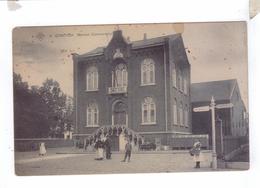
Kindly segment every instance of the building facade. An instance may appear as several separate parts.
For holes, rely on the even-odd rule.
[[[229,80],[225,80],[208,82],[196,83],[191,84],[191,93],[192,109],[201,106],[206,106],[210,104],[211,97],[214,96],[216,104],[231,104],[230,108],[216,109],[216,120],[221,121],[222,125],[222,130],[223,136],[244,136],[248,135],[248,123],[247,112],[243,100],[242,100],[238,84],[236,79]],[[211,118],[210,111],[206,112],[192,112],[193,132],[195,134],[207,134],[211,136]]]
[[[172,135],[181,134],[191,134],[192,130],[191,123],[190,90],[190,65],[187,58],[182,38],[180,34],[172,35],[149,39],[145,38],[143,40],[131,42],[126,40],[123,35],[121,30],[113,31],[113,36],[106,47],[99,47],[85,54],[79,55],[73,53],[75,118],[75,129],[74,136],[83,139],[97,133],[100,130],[108,132],[117,128],[128,130],[128,134],[134,134],[143,138],[148,141],[155,142],[165,145],[169,143]]]

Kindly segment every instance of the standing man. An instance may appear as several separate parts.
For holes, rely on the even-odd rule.
[[[127,142],[125,146],[125,153],[124,160],[120,161],[122,162],[126,162],[127,157],[128,158],[128,162],[130,162],[131,153],[132,149],[132,146],[130,142],[130,139],[127,139]]]
[[[106,136],[105,145],[106,155],[106,159],[111,159],[111,141],[108,135]]]
[[[141,146],[143,142],[142,143],[142,138],[139,138],[138,141],[138,146],[139,150],[141,150]]]

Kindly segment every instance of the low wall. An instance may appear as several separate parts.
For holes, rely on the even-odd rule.
[[[209,149],[209,139],[208,135],[200,134],[202,135],[186,134],[179,134],[169,133],[165,134],[142,134],[143,137],[144,135],[145,141],[156,143],[156,138],[159,138],[161,142],[161,147],[162,145],[163,150],[184,150],[192,148],[196,140],[198,140],[200,141],[202,145],[202,149]]]
[[[44,142],[46,147],[46,148],[50,148],[67,147],[73,147],[74,145],[74,141],[72,140],[68,140],[57,138],[58,139],[48,138],[34,138],[32,139],[15,139],[15,151],[32,151],[39,150],[39,143]]]
[[[224,152],[225,156],[226,155],[236,150],[241,147],[241,146],[249,143],[248,137],[245,136],[241,137],[231,136],[227,136],[223,138]]]
[[[170,140],[170,145],[172,148],[173,149],[188,149],[192,148],[192,147],[196,140],[199,140],[201,142],[202,148],[203,149],[208,149],[209,147],[209,140],[208,135],[173,135]]]

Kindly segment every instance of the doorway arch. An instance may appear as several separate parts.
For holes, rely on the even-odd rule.
[[[112,125],[119,126],[129,127],[128,126],[128,118],[127,107],[126,103],[125,103],[121,100],[117,100],[113,102],[112,107]]]

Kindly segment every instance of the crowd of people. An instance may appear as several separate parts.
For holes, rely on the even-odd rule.
[[[123,133],[125,140],[126,138],[125,150],[124,159],[120,162],[130,162],[131,155],[132,151],[132,146],[136,146],[138,147],[140,151],[140,147],[144,142],[144,141],[143,137],[138,137],[134,134],[130,132],[129,131],[128,133],[126,129],[116,128],[118,129],[108,129],[106,133],[104,130],[100,131],[84,140],[83,148],[86,150],[90,147],[92,151],[95,150],[97,155],[95,159],[96,160],[111,159],[112,151],[111,153],[112,145],[111,137],[117,135],[118,136]],[[194,144],[190,152],[194,159],[195,164],[196,162],[195,168],[200,168],[200,162],[202,161],[201,148],[201,143],[199,140],[195,140]],[[76,143],[76,147],[77,145],[79,143]]]

